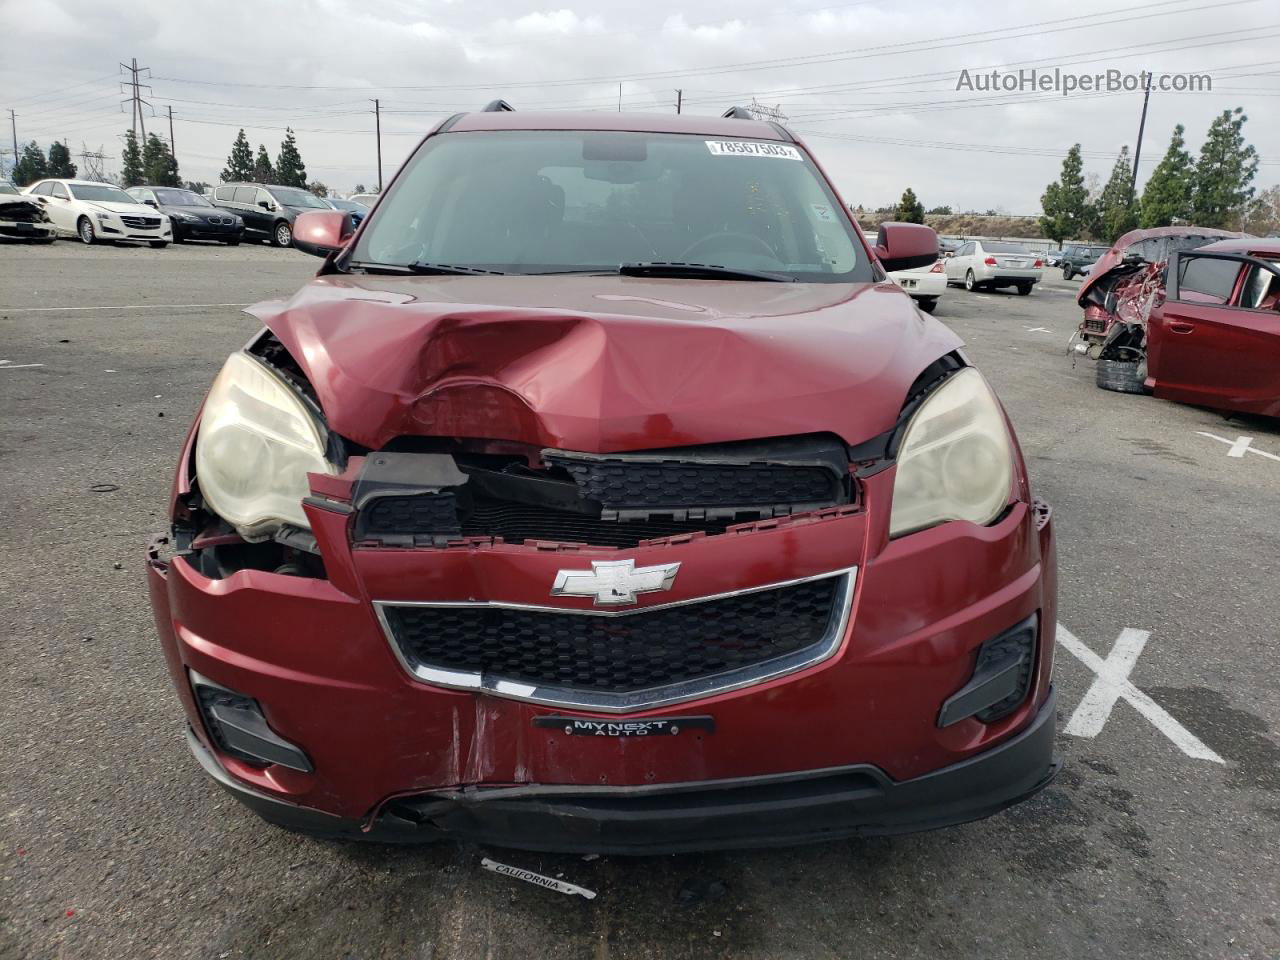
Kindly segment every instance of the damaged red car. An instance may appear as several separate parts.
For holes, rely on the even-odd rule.
[[[1280,416],[1280,240],[1256,238],[1199,228],[1178,227],[1136,232],[1125,238],[1099,263],[1106,268],[1081,290],[1080,301],[1086,312],[1081,328],[1082,351],[1098,357],[1097,385],[1120,392],[1153,393],[1156,397],[1233,412]],[[1134,243],[1121,247],[1126,239],[1137,237]]]
[[[887,223],[871,249],[809,150],[783,126],[747,118],[514,112],[502,102],[447,120],[425,137],[355,235],[341,211],[300,215],[294,243],[326,258],[316,278],[291,297],[251,308],[265,328],[227,361],[206,397],[177,465],[169,533],[151,546],[148,569],[156,626],[186,717],[188,745],[207,774],[269,822],[326,836],[409,842],[453,836],[525,849],[633,854],[783,844],[933,828],[986,816],[1035,794],[1054,776],[1055,559],[1049,508],[1035,499],[1006,413],[951,331],[919,311],[885,273],[935,261],[937,237],[925,227]]]

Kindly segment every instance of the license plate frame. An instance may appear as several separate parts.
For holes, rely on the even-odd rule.
[[[715,729],[714,717],[704,715],[696,716],[656,717],[631,720],[545,715],[533,718],[534,728],[556,730],[567,736],[609,737],[619,739],[642,737],[666,737],[679,736],[692,731],[713,733]]]

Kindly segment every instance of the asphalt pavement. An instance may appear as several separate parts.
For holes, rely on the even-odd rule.
[[[293,291],[319,263],[294,251],[254,247],[89,248],[66,240],[47,247],[0,247],[0,678],[0,958],[74,958],[741,958],[1277,958],[1280,954],[1280,708],[1276,559],[1280,554],[1280,424],[1097,390],[1091,365],[1065,353],[1078,313],[1071,283],[1049,278],[1029,297],[949,291],[936,310],[998,390],[1015,422],[1037,493],[1053,505],[1059,546],[1061,623],[1071,635],[1057,657],[1062,775],[1036,799],[979,823],[920,835],[769,851],[639,859],[548,856],[457,844],[404,848],[313,841],[266,826],[204,778],[182,742],[182,715],[158,650],[141,561],[147,536],[165,527],[164,504],[181,441],[210,378],[258,326],[239,306]],[[484,855],[597,891],[587,902],[480,869]]]

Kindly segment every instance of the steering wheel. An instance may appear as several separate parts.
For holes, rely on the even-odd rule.
[[[778,256],[769,245],[759,237],[753,234],[742,232],[718,232],[704,237],[696,241],[681,254],[681,259],[686,262],[705,248],[711,250],[719,250],[727,252],[760,253],[776,261]],[[718,241],[730,241],[719,245]]]

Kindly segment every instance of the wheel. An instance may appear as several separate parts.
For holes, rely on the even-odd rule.
[[[1072,268],[1068,265],[1064,265],[1062,271],[1063,280],[1069,281],[1073,279],[1074,275]]]
[[[148,241],[149,246],[154,249],[163,249],[168,245],[168,241],[160,240],[158,241]]]
[[[1033,284],[1029,282],[1024,283],[1020,283],[1016,285],[1018,294],[1023,296],[1027,296],[1032,292]]]
[[[970,292],[975,292],[978,288],[978,284],[974,273],[972,269],[966,271],[964,282],[965,289]]]
[[[77,233],[82,242],[88,245],[92,245],[96,240],[96,232],[90,219],[86,216],[82,216],[79,220],[77,226]]]
[[[1096,363],[1096,384],[1099,388],[1116,392],[1135,394],[1145,394],[1145,360],[1124,361],[1098,359]]]
[[[292,239],[291,227],[287,222],[281,221],[275,225],[271,237],[271,242],[273,246],[282,247],[287,247],[291,245]]]
[[[919,309],[927,313],[932,314],[937,306],[938,297],[922,297],[917,300],[917,305]]]

